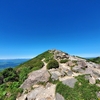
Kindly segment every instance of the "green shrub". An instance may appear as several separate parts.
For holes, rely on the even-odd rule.
[[[70,60],[64,59],[66,60],[60,60],[60,63],[65,63],[69,61]]]
[[[8,68],[4,70],[3,70],[2,74],[4,78],[5,82],[12,81],[10,82],[17,81],[18,81],[18,76],[16,72],[13,68]]]
[[[49,62],[47,65],[47,69],[58,68],[59,67],[59,63],[55,60],[54,59],[50,61]]]

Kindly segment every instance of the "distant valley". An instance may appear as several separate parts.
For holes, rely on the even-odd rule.
[[[19,65],[24,62],[28,61],[30,59],[0,59],[0,70],[2,70],[9,67],[14,67]]]

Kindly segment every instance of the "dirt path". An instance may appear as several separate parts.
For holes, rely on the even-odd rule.
[[[44,64],[43,68],[41,69],[46,70],[47,70],[46,65],[47,67],[47,63],[44,61],[45,59],[46,58],[42,59],[42,61]]]

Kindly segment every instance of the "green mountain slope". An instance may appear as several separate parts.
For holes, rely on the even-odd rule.
[[[86,60],[99,64],[100,64],[100,57],[95,57],[97,58],[90,58]]]
[[[0,73],[0,84],[1,82],[0,89],[0,100],[15,100],[15,99],[19,92],[19,95],[21,91],[22,93],[22,89],[17,88],[24,82],[24,81],[27,77],[29,73],[35,70],[37,70],[43,67],[44,64],[41,60],[45,58],[46,63],[47,62],[52,59],[53,59],[53,54],[49,52],[49,50],[45,52],[26,62],[21,64],[18,66],[14,68],[8,68],[4,70],[1,72]]]

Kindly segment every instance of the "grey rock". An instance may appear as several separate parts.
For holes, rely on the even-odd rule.
[[[28,77],[20,87],[20,88],[27,89],[28,89],[33,85],[39,82],[47,82],[49,79],[50,75],[47,70],[39,69],[41,70],[34,71],[30,73]]]
[[[83,60],[81,60],[77,62],[78,66],[85,67],[87,66],[86,62]]]
[[[99,69],[96,69],[92,70],[93,73],[94,74],[99,77],[100,77],[100,70]]]
[[[61,94],[57,93],[56,94],[56,100],[65,100],[63,96]]]
[[[51,78],[54,80],[58,80],[61,75],[61,73],[57,70],[51,70],[49,71],[51,75]]]
[[[76,66],[72,68],[72,71],[82,73],[84,73],[84,70],[80,67],[82,66]]]
[[[98,98],[100,98],[100,91],[96,93]]]
[[[92,74],[93,73],[91,68],[86,68],[84,74]]]
[[[68,76],[72,76],[73,72],[70,70],[68,70],[67,73]]]
[[[28,92],[27,99],[30,100],[35,100],[37,95],[43,91],[45,89],[42,87],[38,87],[40,88],[37,88],[33,90],[29,93]]]
[[[20,97],[15,99],[18,100],[27,100],[27,94],[25,94]]]
[[[89,80],[90,79],[90,75],[85,75],[85,80]]]
[[[63,52],[59,50],[55,50],[53,51],[54,55],[54,59],[60,59],[69,58],[68,54]]]
[[[59,78],[59,77],[56,73],[52,73],[51,77],[53,81],[54,80],[58,80]]]
[[[61,82],[64,84],[70,86],[68,87],[74,88],[74,86],[77,81],[78,80],[74,78],[71,78],[67,79]]]
[[[94,77],[90,77],[89,80],[90,85],[91,84],[95,84],[96,83],[96,79]]]
[[[70,66],[75,66],[75,63],[71,61],[68,61],[66,64],[66,65],[72,67]]]

